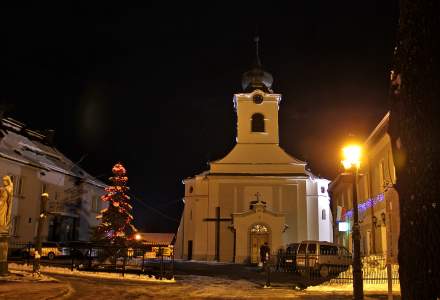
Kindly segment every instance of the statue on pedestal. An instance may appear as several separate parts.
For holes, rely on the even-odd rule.
[[[8,243],[9,229],[11,221],[12,204],[13,190],[13,184],[11,179],[8,175],[3,177],[3,185],[0,189],[0,276],[6,276],[9,274],[8,269],[8,264],[7,260],[8,252]]]
[[[0,187],[0,235],[8,235],[11,221],[12,204],[13,190],[13,184],[11,179],[9,176],[5,176],[2,178],[3,182],[3,187]]]

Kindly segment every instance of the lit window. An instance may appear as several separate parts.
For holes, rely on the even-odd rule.
[[[41,193],[46,193],[47,191],[47,184],[43,183],[41,187]]]
[[[256,113],[252,115],[251,126],[251,131],[254,132],[265,132],[265,124],[264,115],[260,113]]]

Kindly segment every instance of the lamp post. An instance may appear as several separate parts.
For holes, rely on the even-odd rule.
[[[354,299],[358,300],[363,298],[363,277],[361,265],[360,252],[360,230],[358,216],[357,186],[358,178],[358,173],[360,165],[361,160],[361,147],[356,145],[351,145],[343,148],[343,155],[344,159],[342,163],[346,171],[351,173],[353,182],[353,224],[352,228],[353,250],[353,289]]]
[[[35,246],[34,265],[33,272],[39,274],[40,274],[40,259],[42,252],[42,247],[41,236],[44,224],[44,221],[48,213],[47,210],[47,205],[49,198],[49,194],[45,192],[41,194],[40,203],[40,214],[38,219],[37,228],[37,233],[35,239]]]

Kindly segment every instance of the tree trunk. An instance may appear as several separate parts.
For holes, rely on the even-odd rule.
[[[440,296],[440,165],[440,141],[439,137],[440,123],[440,70],[439,66],[440,58],[440,0],[401,0],[399,28],[394,67],[392,74],[390,105],[391,114],[390,127],[397,178],[396,188],[399,193],[400,205],[400,224],[399,253],[398,258],[402,299],[435,299]]]

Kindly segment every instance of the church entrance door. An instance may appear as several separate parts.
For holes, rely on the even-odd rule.
[[[266,242],[270,243],[269,242],[269,233],[268,229],[265,225],[257,224],[258,225],[254,225],[251,229],[250,235],[251,247],[250,252],[251,263],[254,264],[258,264],[260,261],[260,247]]]

